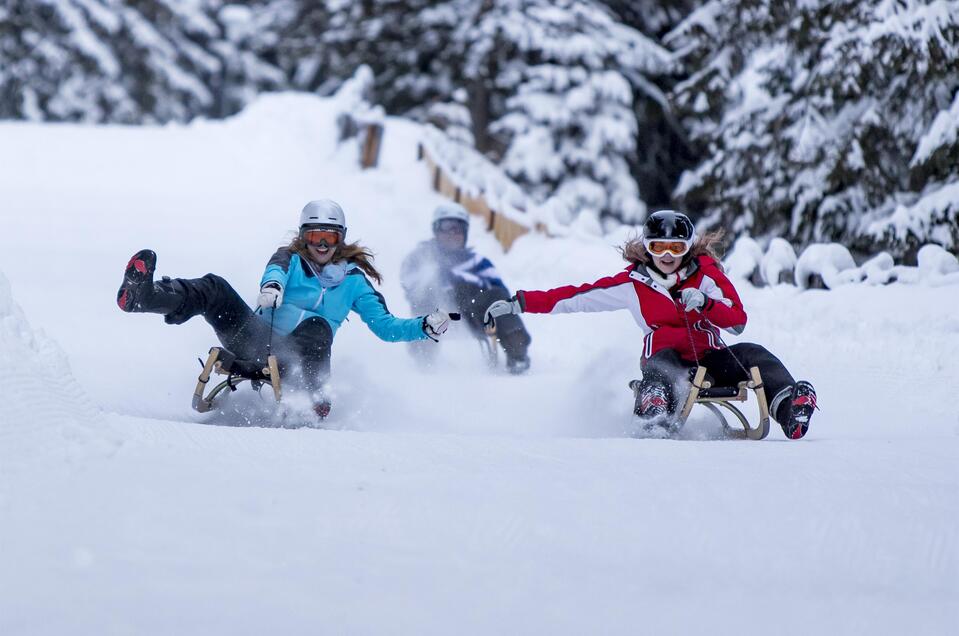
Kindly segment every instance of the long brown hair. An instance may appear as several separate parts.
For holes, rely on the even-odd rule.
[[[356,265],[368,276],[378,284],[382,284],[382,277],[373,264],[374,254],[371,250],[354,242],[336,244],[331,262],[345,260]],[[301,257],[312,261],[308,249],[306,240],[297,235],[289,244],[289,248]]]
[[[725,230],[719,229],[707,233],[696,238],[691,248],[683,258],[683,267],[699,255],[707,255],[713,258],[721,269],[719,248],[725,235]],[[645,247],[641,236],[635,236],[622,245],[619,250],[623,258],[630,263],[648,265],[652,263],[652,256]]]

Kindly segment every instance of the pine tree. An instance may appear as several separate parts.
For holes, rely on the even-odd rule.
[[[0,10],[0,117],[42,120],[137,123],[174,120],[185,121],[199,115],[224,116],[237,111],[257,92],[285,85],[285,78],[279,70],[248,49],[262,40],[259,29],[243,28],[257,17],[266,0],[247,3],[248,7],[223,7],[222,0],[195,0],[189,4],[172,0],[12,0]]]
[[[580,214],[612,223],[640,221],[645,211],[636,183],[630,172],[628,158],[636,151],[638,126],[633,108],[635,85],[655,93],[655,87],[645,78],[669,71],[671,62],[667,52],[634,30],[617,23],[606,8],[598,3],[568,0],[486,0],[455,33],[474,116],[474,135],[480,149],[500,158],[502,167],[540,203],[552,208],[560,221],[570,223]]]
[[[911,253],[926,240],[957,249],[957,207],[928,198],[958,178],[957,163],[942,159],[955,155],[955,144],[947,134],[930,143],[935,152],[917,154],[921,141],[929,136],[937,118],[945,129],[959,85],[959,2],[906,0],[787,0],[713,0],[692,14],[666,40],[680,55],[691,77],[676,88],[671,98],[706,158],[683,177],[675,193],[681,205],[704,212],[707,224],[721,224],[739,233],[787,237],[795,242],[840,241],[869,254],[882,246],[899,255]]]
[[[703,4],[703,0],[602,0],[602,4],[606,5],[613,13],[619,22],[631,27],[651,38],[660,38],[676,26],[695,9]]]
[[[458,70],[449,57],[450,35],[459,18],[458,12],[463,0],[444,1],[418,0],[365,0],[361,2],[334,0],[318,3],[307,0],[292,0],[296,5],[296,16],[290,29],[283,34],[280,53],[283,65],[297,88],[330,95],[362,65],[370,66],[376,83],[375,99],[393,113],[422,112],[424,106],[434,100],[448,100],[455,89],[453,78]]]

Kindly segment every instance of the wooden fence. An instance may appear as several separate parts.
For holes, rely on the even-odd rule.
[[[507,252],[518,238],[532,230],[528,227],[491,208],[482,193],[471,195],[465,192],[463,188],[457,185],[454,179],[443,171],[429,155],[422,143],[418,147],[418,159],[425,162],[431,176],[433,189],[448,198],[462,205],[470,214],[482,218],[486,231],[491,231]],[[537,223],[534,227],[535,231],[546,234],[546,228],[541,224]]]
[[[363,169],[373,168],[377,166],[380,149],[383,133],[383,125],[380,123],[369,123],[361,127],[361,149],[360,162]]]
[[[338,143],[354,137],[358,138],[360,167],[364,169],[373,168],[377,166],[383,134],[383,124],[377,121],[359,121],[347,113],[342,113],[337,117],[338,135]]]

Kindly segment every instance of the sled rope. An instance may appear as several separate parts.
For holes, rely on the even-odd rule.
[[[698,363],[699,358],[698,353],[696,348],[688,319],[687,312],[683,308],[677,301],[677,309],[681,314],[684,319],[684,321],[687,333],[694,356]]]
[[[727,351],[744,373],[747,379],[751,377],[750,372],[733,352],[717,331],[716,337],[725,350]],[[682,314],[693,353],[697,361],[699,360],[698,352],[696,348],[688,319],[687,312],[683,311],[677,300],[677,310]]]
[[[273,333],[274,329],[274,323],[276,307],[275,308],[275,304],[273,310],[271,313],[270,325],[270,329],[267,346],[267,357],[271,356],[271,350]]]
[[[720,334],[717,333],[716,336],[719,341],[722,345],[729,353],[731,357],[735,360],[738,365],[745,373],[747,378],[751,377],[750,376],[750,372],[743,364],[739,359],[732,351],[722,338]]]

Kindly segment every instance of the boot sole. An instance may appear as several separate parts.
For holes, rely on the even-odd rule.
[[[152,250],[144,249],[134,254],[129,261],[124,272],[124,279],[117,293],[117,305],[124,312],[136,312],[138,301],[136,291],[139,286],[146,282],[152,282],[156,264],[156,254]]]

